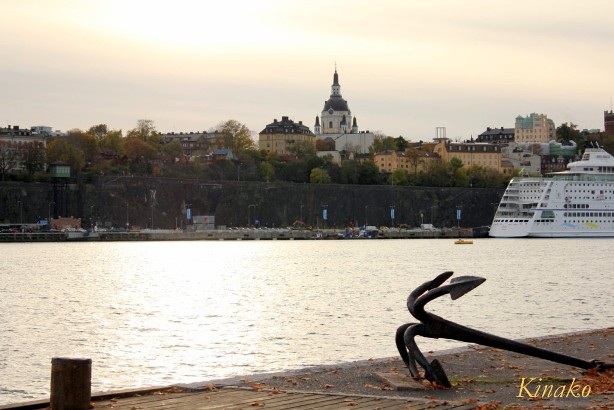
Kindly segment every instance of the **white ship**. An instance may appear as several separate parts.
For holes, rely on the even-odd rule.
[[[614,237],[614,157],[600,148],[587,148],[581,160],[569,163],[566,171],[553,173],[543,177],[517,177],[512,179],[507,187],[496,212],[489,233],[493,237]]]

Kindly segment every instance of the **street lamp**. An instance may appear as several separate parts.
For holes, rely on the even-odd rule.
[[[391,223],[391,227],[394,227],[395,211],[395,206],[393,205],[389,207],[390,209],[390,215]]]
[[[365,231],[367,230],[368,222],[367,223],[368,219],[368,215],[367,210],[370,205],[366,205],[365,208]]]
[[[250,227],[251,222],[250,211],[252,207],[256,207],[258,205],[256,204],[249,204],[248,207],[248,217],[247,226]]]
[[[48,202],[48,229],[52,229],[51,214],[51,205],[52,205],[56,204],[52,201],[50,202]]]

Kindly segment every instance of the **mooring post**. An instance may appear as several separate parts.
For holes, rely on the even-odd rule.
[[[52,410],[86,410],[90,408],[91,394],[91,359],[73,358],[52,358],[50,398],[50,406]]]

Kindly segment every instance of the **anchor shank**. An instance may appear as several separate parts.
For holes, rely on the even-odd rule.
[[[448,338],[469,343],[476,343],[487,346],[511,351],[559,363],[573,366],[585,369],[591,369],[598,365],[593,361],[588,361],[537,347],[513,340],[501,337],[477,330],[472,329],[455,323],[444,320],[445,324],[442,327],[442,336]]]

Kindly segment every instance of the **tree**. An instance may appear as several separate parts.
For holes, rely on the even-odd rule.
[[[119,157],[125,154],[124,144],[125,140],[122,135],[122,130],[112,130],[107,133],[104,138],[100,145],[115,152]]]
[[[99,124],[97,125],[92,126],[87,130],[87,134],[91,135],[93,137],[100,143],[104,140],[108,132],[108,129],[106,124]]]
[[[23,154],[23,165],[29,177],[31,177],[37,172],[44,170],[45,160],[45,150],[44,146],[42,142],[36,142],[32,141],[26,143],[22,146]]]
[[[401,136],[400,136],[395,139],[396,146],[396,150],[398,151],[405,152],[409,144],[407,140],[406,140]]]
[[[81,149],[64,138],[57,138],[47,144],[47,158],[49,163],[60,162],[68,163],[75,174],[80,172],[83,168],[85,164],[85,154]]]
[[[557,140],[565,144],[571,141],[575,142],[576,145],[581,152],[584,148],[584,140],[580,132],[577,128],[577,125],[572,123],[564,123],[556,128],[556,132]]]
[[[155,146],[159,145],[160,139],[160,133],[156,129],[153,120],[142,119],[137,121],[137,127],[133,129],[128,131],[126,137],[132,137],[140,139],[149,143]]]
[[[409,162],[413,169],[413,173],[415,174],[418,172],[418,168],[424,161],[421,152],[414,147],[408,147],[406,153]]]
[[[5,176],[17,165],[18,161],[17,149],[13,146],[14,144],[8,141],[0,141],[0,175],[4,181],[5,180]]]
[[[147,142],[139,138],[135,137],[127,137],[125,143],[125,149],[126,155],[130,160],[134,161],[138,160],[142,158],[148,160],[153,159],[157,155],[158,151],[154,146]]]
[[[218,125],[217,129],[222,137],[223,148],[230,149],[233,153],[237,154],[243,151],[255,148],[255,143],[251,136],[251,132],[247,126],[235,120],[230,119]]]
[[[77,148],[83,152],[86,163],[92,163],[95,159],[98,153],[98,142],[93,136],[78,129],[74,129],[67,132],[67,134],[64,138],[67,142],[73,145]]]
[[[359,184],[378,184],[380,181],[379,176],[380,174],[379,169],[375,163],[371,159],[362,163],[359,167]]]
[[[319,151],[335,151],[335,142],[332,138],[328,137],[324,139],[320,139],[316,140],[316,150]]]
[[[310,182],[313,183],[329,183],[331,182],[331,178],[326,170],[321,168],[314,168],[311,170],[310,177]]]
[[[357,161],[352,159],[353,160],[343,160],[341,164],[340,177],[340,182],[346,184],[359,184],[359,165]]]
[[[275,172],[273,165],[269,162],[261,162],[259,169],[259,172],[261,180],[269,182],[272,177],[273,179]]]
[[[396,185],[407,185],[409,182],[409,176],[407,170],[401,169],[397,169],[390,174],[390,180],[391,184]]]
[[[169,143],[163,144],[161,146],[161,152],[165,155],[169,157],[175,158],[179,158],[182,154],[182,146],[180,142],[175,140]]]
[[[299,141],[292,146],[289,151],[294,154],[300,159],[307,159],[316,156],[316,149],[315,145],[310,143],[306,141]]]

